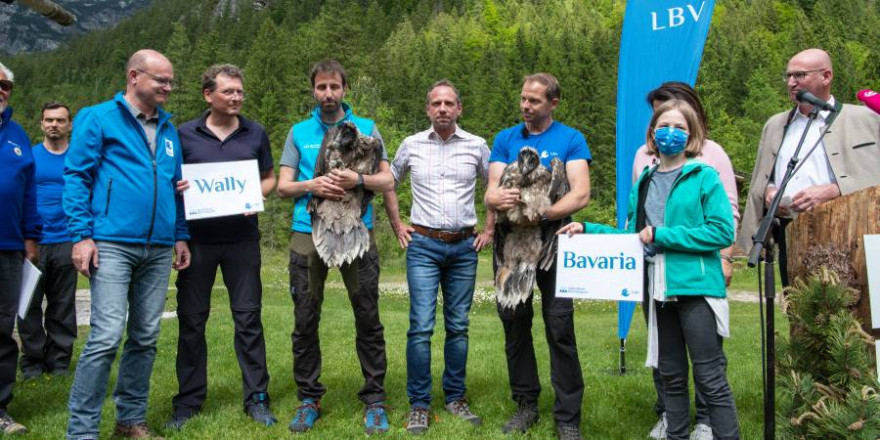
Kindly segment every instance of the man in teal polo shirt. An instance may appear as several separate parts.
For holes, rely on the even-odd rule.
[[[318,104],[308,119],[294,125],[288,135],[280,164],[278,191],[280,198],[294,198],[294,205],[289,266],[291,295],[295,305],[294,314],[295,327],[292,335],[295,379],[301,404],[289,426],[292,432],[309,431],[320,416],[320,400],[327,390],[320,381],[321,359],[318,331],[324,287],[328,268],[316,252],[312,238],[311,218],[305,207],[312,196],[338,200],[348,190],[360,185],[373,192],[383,192],[393,189],[393,179],[384,146],[378,174],[361,176],[350,170],[333,170],[331,174],[314,178],[314,170],[323,137],[327,130],[346,121],[354,123],[361,133],[381,139],[374,122],[354,115],[349,105],[342,101],[348,86],[344,69],[336,60],[326,60],[315,65],[311,72],[312,93]],[[368,252],[351,263],[339,267],[355,314],[356,348],[365,382],[357,396],[364,404],[365,429],[368,434],[388,431],[385,404],[384,378],[387,366],[383,328],[378,313],[378,286],[379,268],[378,253],[371,234],[371,246]],[[367,229],[373,230],[373,208],[370,204],[363,217]]]

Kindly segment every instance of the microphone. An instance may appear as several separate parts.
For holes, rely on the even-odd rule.
[[[804,89],[802,89],[797,91],[796,96],[797,101],[815,106],[821,110],[836,112],[835,107],[825,101],[820,99],[811,93]]]
[[[859,91],[857,98],[861,101],[869,108],[875,112],[880,113],[880,93],[868,89]]]

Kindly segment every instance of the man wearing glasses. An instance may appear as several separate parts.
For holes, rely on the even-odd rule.
[[[786,187],[777,215],[781,218],[781,227],[775,229],[773,239],[778,244],[781,281],[784,286],[789,285],[784,228],[796,213],[804,211],[837,197],[880,184],[880,121],[880,116],[865,107],[844,104],[831,95],[833,72],[830,56],[822,49],[807,49],[795,55],[789,62],[784,76],[790,100],[794,101],[798,91],[805,90],[834,106],[837,112],[819,111],[815,121],[810,126],[798,157],[803,164]],[[806,103],[798,103],[793,109],[775,115],[765,124],[760,142],[756,163],[753,170],[748,199],[737,244],[748,252],[752,245],[752,237],[775,195],[797,146],[807,127],[808,116],[814,107]],[[833,126],[813,153],[805,157],[832,119]]]
[[[5,410],[12,399],[12,391],[16,378],[18,346],[13,337],[22,279],[22,266],[25,258],[37,263],[37,242],[41,237],[41,222],[37,210],[35,176],[35,165],[28,137],[20,125],[12,120],[12,110],[9,103],[13,88],[13,72],[0,62],[0,204],[3,208],[0,212],[0,430],[4,435],[28,432],[26,428],[11,418]]]
[[[63,207],[68,217],[68,231],[74,244],[72,259],[78,271],[91,280],[91,330],[78,362],[68,404],[70,416],[67,431],[67,440],[98,439],[102,407],[112,364],[125,331],[127,336],[119,364],[114,397],[117,419],[113,435],[124,438],[158,439],[145,424],[150,379],[171,267],[181,271],[189,266],[188,232],[183,213],[182,199],[174,188],[181,175],[182,152],[176,129],[170,122],[171,115],[161,108],[173,87],[174,70],[169,60],[155,50],[142,50],[131,55],[126,68],[126,90],[117,94],[112,100],[81,110],[74,122],[75,129],[69,148],[64,175]]]
[[[260,277],[261,255],[257,215],[256,213],[190,221],[192,263],[188,269],[180,271],[177,281],[177,308],[179,331],[176,369],[180,392],[172,399],[174,412],[168,427],[179,429],[199,411],[207,395],[207,348],[205,331],[210,309],[210,298],[218,266],[222,269],[225,284],[228,290],[235,329],[234,345],[242,375],[244,407],[247,414],[259,424],[267,426],[274,424],[276,419],[269,408],[268,386],[269,376],[266,364],[266,350],[261,315],[262,286]],[[179,129],[184,164],[256,160],[260,174],[261,188],[264,197],[273,190],[276,182],[268,135],[262,125],[239,115],[244,100],[243,73],[237,66],[227,64],[210,66],[202,76],[202,91],[209,108],[200,118],[182,124]],[[185,191],[190,185],[183,179],[178,184],[178,189]]]

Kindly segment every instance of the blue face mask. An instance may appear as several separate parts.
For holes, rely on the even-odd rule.
[[[667,156],[675,155],[680,153],[685,149],[688,138],[688,133],[681,129],[673,127],[663,127],[661,128],[655,129],[654,134],[655,143],[660,153]]]

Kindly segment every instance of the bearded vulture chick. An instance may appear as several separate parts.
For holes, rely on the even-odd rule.
[[[525,147],[520,150],[516,161],[506,167],[500,179],[500,188],[520,189],[520,202],[508,211],[498,213],[494,248],[495,282],[496,298],[501,307],[512,309],[529,298],[534,285],[537,267],[548,271],[554,263],[557,243],[555,232],[562,226],[563,220],[550,221],[541,223],[541,217],[544,211],[570,191],[564,165],[558,158],[552,159],[549,170],[541,164],[537,150],[531,147]]]
[[[370,248],[369,232],[362,219],[373,196],[373,192],[359,186],[345,191],[342,200],[324,199],[313,195],[307,206],[312,219],[312,236],[317,252],[327,266],[334,267],[349,263],[364,255]],[[327,131],[324,136],[315,166],[314,178],[327,175],[334,169],[348,169],[363,175],[371,175],[377,173],[382,151],[382,145],[377,139],[362,135],[353,123],[346,122]]]

